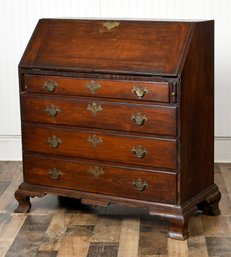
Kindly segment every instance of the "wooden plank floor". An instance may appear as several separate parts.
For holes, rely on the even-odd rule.
[[[39,257],[123,257],[162,257],[166,256],[175,257],[204,257],[208,256],[215,257],[231,257],[231,164],[215,164],[215,179],[222,193],[222,199],[220,205],[222,215],[215,217],[210,217],[199,214],[191,218],[189,226],[191,237],[185,241],[172,240],[167,238],[167,225],[166,221],[159,218],[151,217],[142,210],[116,206],[110,206],[107,208],[92,208],[80,205],[78,200],[65,198],[59,198],[49,195],[41,199],[37,198],[32,199],[32,208],[30,214],[16,214],[12,212],[16,208],[17,204],[14,198],[14,192],[22,179],[22,171],[21,162],[0,162],[0,257],[30,257],[34,256]]]

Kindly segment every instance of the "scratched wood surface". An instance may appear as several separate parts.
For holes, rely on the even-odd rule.
[[[14,196],[14,192],[22,179],[22,167],[21,162],[0,162],[0,257],[30,257],[34,256],[39,257],[131,257],[220,257],[231,257],[231,164],[215,164],[215,179],[222,193],[222,199],[220,205],[222,215],[215,217],[210,217],[198,214],[191,218],[189,226],[191,237],[185,241],[172,240],[167,238],[167,225],[166,221],[159,218],[151,217],[143,210],[118,206],[110,206],[106,208],[90,207],[81,205],[77,199],[59,198],[49,195],[41,199],[39,198],[32,199],[32,208],[30,214],[15,214],[13,211],[17,205]]]

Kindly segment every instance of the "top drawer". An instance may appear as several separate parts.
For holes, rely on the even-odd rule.
[[[55,94],[76,95],[81,96],[91,96],[112,98],[151,101],[169,103],[169,83],[165,82],[156,82],[120,80],[99,79],[85,78],[62,77],[54,76],[26,75],[25,76],[25,90],[28,92],[44,93]]]

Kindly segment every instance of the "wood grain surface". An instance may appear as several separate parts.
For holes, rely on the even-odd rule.
[[[25,74],[25,84],[23,88],[26,92],[35,93],[40,93],[54,95],[62,95],[91,96],[104,98],[127,99],[142,101],[148,101],[161,102],[168,103],[170,99],[169,90],[169,83],[164,81],[164,79],[160,79],[160,82],[151,82],[139,81],[135,76],[132,81],[118,79],[114,80],[110,79],[106,79],[86,78],[86,74],[84,74],[84,78],[69,77],[53,76],[35,75]],[[147,88],[147,92],[143,96],[139,98],[133,91],[133,87],[142,87],[143,89]],[[48,81],[54,82],[58,86],[51,92],[47,91],[44,86]],[[92,85],[97,85],[93,91],[90,89]]]
[[[48,195],[42,199],[38,198],[31,199],[33,204],[30,214],[16,214],[12,212],[18,204],[14,199],[13,194],[22,178],[22,167],[21,162],[0,162],[0,257],[22,257],[26,256],[47,257],[58,257],[62,256],[69,257],[73,256],[78,257],[181,257],[214,257],[223,256],[227,257],[231,256],[231,210],[230,206],[231,193],[230,189],[231,181],[231,164],[223,164],[215,165],[215,181],[221,189],[222,195],[220,206],[222,215],[214,217],[202,215],[198,213],[190,219],[189,225],[190,235],[189,239],[184,241],[173,240],[166,238],[167,222],[159,218],[149,216],[144,210],[113,205],[106,208],[92,207],[81,205],[79,201],[75,199],[52,196]]]
[[[31,62],[35,68],[45,67],[51,69],[61,69],[83,71],[95,71],[104,73],[110,70],[110,73],[116,72],[158,75],[170,75],[174,76],[178,73],[182,58],[193,24],[189,22],[162,22],[140,21],[138,26],[137,21],[119,21],[119,28],[118,26],[111,30],[106,28],[103,20],[96,20],[92,21],[88,20],[60,19],[41,19],[38,24],[33,40],[29,44],[25,53],[20,63],[20,67],[31,67]],[[30,53],[34,51],[38,54]]]
[[[92,98],[83,99],[81,98],[44,96],[44,95],[37,96],[21,94],[22,106],[22,120],[26,121],[53,124],[99,128],[115,130],[145,133],[149,133],[157,135],[172,136],[176,136],[176,107],[170,106],[147,105],[139,103],[135,103],[104,101]],[[48,112],[50,108],[57,109],[55,116],[51,116]],[[136,120],[143,119],[143,122],[137,124]]]
[[[173,169],[177,169],[177,161],[176,157],[177,151],[177,144],[176,139],[157,138],[152,136],[143,136],[142,138],[138,135],[115,132],[103,130],[87,130],[82,128],[72,127],[47,126],[36,124],[24,123],[23,128],[23,134],[27,136],[23,140],[23,145],[24,153],[29,152],[34,152],[38,153],[63,155],[69,157],[76,157],[102,161],[114,161],[119,163],[140,165]],[[48,140],[53,138],[58,139],[62,142],[55,148],[49,145]],[[138,158],[134,151],[140,147],[142,151],[146,151],[142,158]]]
[[[176,203],[176,174],[172,172],[159,172],[154,170],[150,171],[144,169],[134,168],[129,169],[124,167],[105,165],[102,161],[102,165],[98,165],[93,162],[88,161],[54,158],[47,158],[43,156],[33,155],[26,154],[24,161],[24,180],[29,183],[45,186],[45,185],[58,188],[74,189],[88,192],[99,193],[123,197],[129,197],[137,199],[152,201],[157,201],[169,203]],[[133,183],[139,179],[141,179],[147,183],[147,185],[143,191],[137,190]],[[61,173],[59,179],[55,180],[50,177],[49,170],[54,169],[55,166]],[[175,188],[175,190],[169,190],[169,188]],[[99,172],[98,174],[94,173],[95,170]]]

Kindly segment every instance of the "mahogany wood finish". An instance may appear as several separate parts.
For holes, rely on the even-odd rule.
[[[149,170],[125,167],[112,167],[104,163],[99,166],[97,162],[93,162],[77,160],[70,160],[59,158],[44,158],[44,156],[40,156],[26,155],[24,164],[25,168],[24,178],[27,183],[45,185],[55,187],[71,189],[105,194],[106,195],[112,195],[125,197],[129,197],[137,199],[153,201],[153,200],[161,202],[174,203],[176,202],[176,174],[167,172],[153,172]],[[60,178],[52,180],[49,175],[49,170],[55,167],[59,167],[61,173]],[[147,183],[147,187],[142,191],[137,190],[133,184],[139,177],[141,179]],[[169,188],[175,188],[174,190],[169,191]]]
[[[169,238],[184,239],[188,237],[188,224],[190,217],[195,211],[200,210],[209,215],[219,215],[220,191],[214,182],[213,167],[213,151],[214,53],[214,21],[123,21],[44,19],[39,21],[20,63],[19,72],[21,103],[24,181],[14,195],[20,204],[15,212],[28,212],[31,206],[30,197],[52,194],[79,198],[85,204],[106,206],[110,204],[118,204],[146,208],[151,215],[159,215],[169,220]]]
[[[22,131],[25,136],[24,141],[24,152],[31,152],[55,154],[69,156],[87,158],[100,160],[113,161],[121,163],[159,167],[175,169],[177,168],[176,155],[176,139],[163,139],[152,137],[143,136],[140,139],[139,135],[120,133],[115,133],[107,131],[97,130],[86,130],[55,126],[28,125],[27,123],[24,123]],[[137,149],[140,145],[142,150],[148,151],[142,158],[138,158],[132,150],[133,148]],[[51,147],[48,142],[48,139],[54,137],[61,140],[60,144],[55,148]],[[94,139],[100,141],[95,145],[90,141]]]
[[[184,201],[191,197],[213,183],[214,179],[214,175],[212,171],[214,166],[214,75],[214,33],[211,27],[211,23],[199,24],[194,29],[195,36],[191,39],[191,43],[188,52],[188,57],[183,68],[181,77],[182,85],[186,85],[185,87],[181,86],[181,109],[180,114],[181,118],[180,122],[181,138],[180,142],[181,156],[181,166],[184,171],[181,175],[181,180],[179,181],[182,191],[180,202]],[[196,185],[195,187],[191,188],[191,184]]]
[[[168,103],[170,100],[170,87],[168,82],[150,82],[138,81],[135,79],[131,80],[133,81],[104,79],[88,78],[63,77],[59,76],[42,76],[27,74],[25,77],[25,87],[27,92],[40,93],[48,93],[44,87],[44,85],[47,81],[51,80],[58,84],[55,89],[52,93],[52,95],[62,95],[91,96],[104,98],[127,99],[136,100],[140,100],[132,91],[134,86],[142,86],[143,88],[147,88],[148,92],[142,97],[142,101],[147,101],[164,102]],[[96,83],[100,85],[100,87],[92,92],[86,84],[91,83]]]
[[[176,136],[176,108],[168,106],[161,106],[127,103],[125,106],[124,102],[114,102],[104,101],[92,98],[90,99],[68,98],[48,97],[40,96],[22,95],[22,117],[23,121],[31,121],[45,123],[67,125],[84,126],[88,127],[109,129],[113,130],[130,131],[155,134],[158,135],[163,135]],[[58,108],[57,114],[54,116],[49,115],[47,108],[51,108],[53,106]],[[140,115],[144,119],[142,124],[136,123],[135,118]],[[94,113],[94,107],[95,106],[96,110]]]
[[[39,22],[31,41],[27,48],[27,53],[23,56],[20,65],[23,68],[49,69],[58,70],[70,70],[94,72],[99,70],[104,72],[111,73],[116,71],[121,73],[138,74],[162,75],[165,74],[177,75],[179,71],[179,65],[190,33],[192,28],[192,23],[176,22],[155,22],[154,26],[152,21],[143,21],[138,24],[134,21],[119,21],[120,25],[110,30],[104,26],[105,20],[95,20],[94,23],[90,20],[78,20],[78,26],[74,20],[50,19],[44,19]]]

